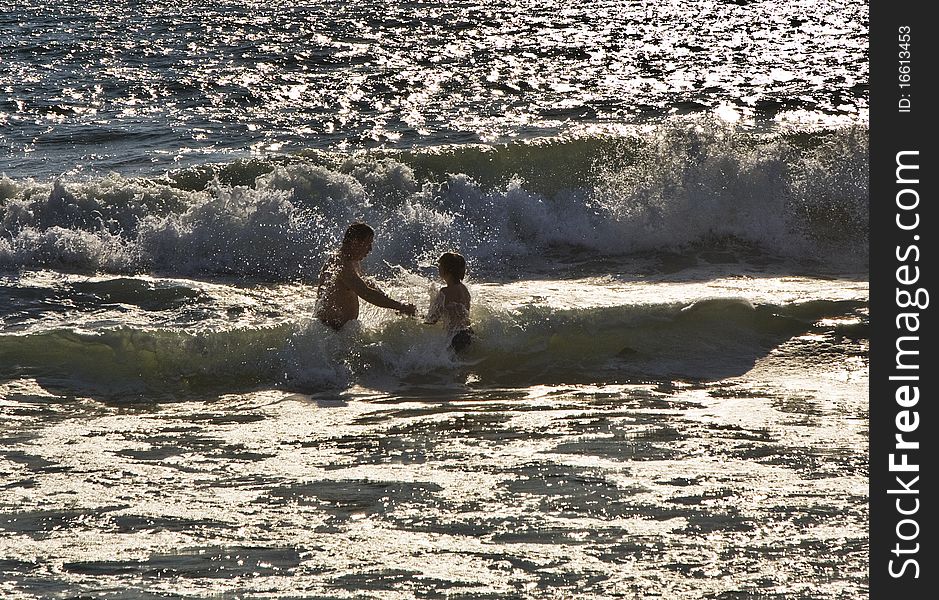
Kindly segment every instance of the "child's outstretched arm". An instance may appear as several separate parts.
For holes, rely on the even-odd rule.
[[[374,287],[369,286],[353,269],[346,268],[342,271],[341,276],[345,284],[362,299],[374,305],[385,308],[389,308],[411,316],[415,315],[416,309],[415,305],[400,302],[393,299],[388,296],[382,291]]]

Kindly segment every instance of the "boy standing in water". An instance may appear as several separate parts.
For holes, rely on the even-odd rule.
[[[339,249],[327,258],[321,270],[319,277],[317,306],[315,314],[320,321],[338,331],[346,322],[359,318],[359,297],[374,305],[392,309],[412,317],[417,310],[413,304],[402,303],[392,299],[372,284],[363,279],[361,273],[361,261],[371,251],[374,239],[374,230],[364,222],[355,222],[348,226]]]
[[[457,253],[451,252],[444,252],[438,260],[438,269],[440,277],[448,284],[440,290],[435,299],[431,304],[424,322],[426,324],[434,324],[442,318],[448,330],[448,334],[452,335],[450,347],[457,352],[462,351],[470,345],[473,337],[473,331],[470,324],[469,313],[471,297],[468,290],[462,281],[465,276],[466,264],[464,257]]]

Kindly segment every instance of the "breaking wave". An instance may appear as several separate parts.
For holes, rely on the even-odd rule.
[[[357,383],[379,388],[417,381],[464,383],[459,377],[471,372],[482,384],[518,386],[551,383],[685,379],[713,380],[748,371],[758,359],[790,337],[821,328],[850,337],[864,337],[865,303],[854,301],[815,301],[782,305],[755,305],[741,298],[712,298],[685,305],[675,303],[576,309],[529,306],[516,310],[476,307],[473,316],[477,339],[466,354],[455,355],[447,350],[448,339],[441,329],[423,327],[413,320],[393,319],[366,325],[354,321],[338,334],[317,322],[297,321],[269,327],[206,331],[202,332],[124,327],[88,332],[63,329],[0,336],[0,377],[34,377],[48,385],[121,398],[186,398],[193,394],[236,392],[258,386],[279,385],[306,391],[346,388]],[[822,319],[840,320],[845,326],[818,325]]]
[[[379,232],[370,262],[413,267],[452,247],[466,255],[477,272],[520,256],[535,256],[547,250],[579,248],[605,255],[676,249],[732,238],[777,255],[865,265],[868,234],[868,130],[858,127],[811,133],[755,133],[700,119],[666,124],[617,137],[601,136],[551,140],[494,147],[464,146],[405,152],[371,152],[344,156],[313,151],[294,156],[198,167],[156,179],[136,179],[113,175],[84,181],[43,182],[0,178],[0,269],[41,268],[92,272],[246,276],[274,280],[309,278],[350,220],[365,219]]]

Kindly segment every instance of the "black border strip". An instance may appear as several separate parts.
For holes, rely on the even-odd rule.
[[[935,547],[939,543],[934,514],[939,508],[935,492],[939,487],[936,475],[937,398],[935,381],[938,364],[930,347],[937,343],[934,310],[918,290],[935,291],[937,265],[934,237],[939,236],[935,204],[937,105],[930,92],[935,86],[937,24],[926,13],[927,3],[875,0],[870,3],[870,285],[871,346],[870,362],[870,599],[896,599],[938,598],[939,564]],[[900,306],[911,301],[925,306]],[[902,435],[899,449],[896,435]],[[898,159],[904,166],[898,172]]]

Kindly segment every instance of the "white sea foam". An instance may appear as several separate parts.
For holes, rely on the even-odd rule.
[[[393,156],[371,154],[273,164],[249,186],[223,184],[217,178],[198,191],[183,190],[165,181],[126,179],[115,175],[90,181],[42,183],[1,179],[0,264],[7,268],[48,266],[78,270],[141,271],[187,274],[229,274],[278,279],[311,277],[350,220],[364,219],[379,231],[371,261],[414,266],[430,260],[442,250],[454,248],[478,267],[559,248],[584,248],[603,255],[675,249],[732,237],[780,255],[853,261],[867,241],[867,132],[856,128],[813,134],[807,142],[790,135],[744,133],[701,119],[662,126],[637,138],[606,138],[460,151],[454,154],[400,153]],[[229,175],[240,168],[235,164],[226,167]]]

